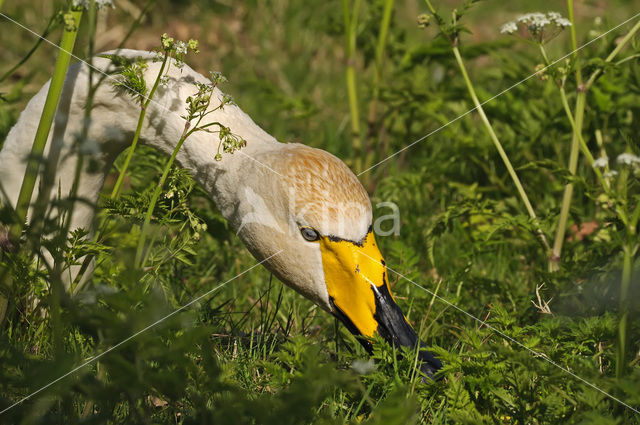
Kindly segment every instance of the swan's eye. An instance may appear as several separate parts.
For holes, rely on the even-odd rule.
[[[319,239],[319,235],[317,231],[310,227],[302,227],[300,230],[303,237],[305,239],[308,241],[316,241]]]

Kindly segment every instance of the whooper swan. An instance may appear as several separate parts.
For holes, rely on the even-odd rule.
[[[371,338],[376,332],[391,343],[413,347],[421,343],[391,295],[386,265],[376,243],[372,229],[372,209],[368,195],[356,177],[344,163],[327,152],[295,143],[280,143],[260,128],[237,106],[231,104],[207,116],[206,120],[220,122],[247,141],[246,147],[232,155],[225,153],[219,162],[214,159],[219,137],[206,132],[194,132],[179,151],[176,162],[190,172],[235,229],[250,252],[259,260],[269,259],[263,264],[283,282],[339,319],[353,334]],[[100,84],[95,94],[87,140],[97,142],[98,148],[91,161],[85,161],[80,178],[77,196],[85,202],[76,202],[70,228],[91,228],[96,203],[107,173],[115,159],[131,142],[139,112],[139,104],[130,96],[117,92],[112,84]],[[44,156],[59,158],[51,197],[70,194],[78,158],[74,144],[82,128],[88,91],[88,66],[76,63],[69,68],[54,126]],[[204,77],[185,65],[182,69],[170,66],[168,86],[160,86],[147,113],[140,141],[170,155],[184,130],[185,99],[194,93],[194,82],[209,83]],[[9,134],[0,153],[0,181],[10,204],[15,206],[26,164],[48,89],[47,83],[30,102]],[[133,59],[140,58],[148,63],[144,78],[153,82],[160,65],[152,61],[153,52],[121,50],[116,54]],[[442,365],[429,351],[420,350],[421,370],[431,377]],[[112,61],[102,55],[93,59],[93,65],[105,72],[113,71]],[[369,339],[359,338],[366,348],[372,348]],[[222,101],[222,93],[216,88],[212,95]]]

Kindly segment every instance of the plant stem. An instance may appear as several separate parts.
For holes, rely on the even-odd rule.
[[[569,183],[565,186],[562,204],[551,257],[549,261],[549,270],[557,272],[564,240],[573,191],[573,183]],[[568,168],[571,175],[576,175],[579,149],[584,113],[584,109],[586,100],[586,93],[580,91],[577,96],[575,110],[575,117],[571,120],[573,131]]]
[[[538,44],[542,56],[545,62],[545,66],[549,66],[550,62],[546,53],[546,51],[543,44],[541,43]]]
[[[575,175],[577,170],[577,166],[579,151],[579,138],[581,134],[584,115],[584,109],[586,101],[586,90],[582,84],[582,75],[579,57],[577,50],[577,44],[574,15],[573,10],[573,0],[567,0],[568,17],[571,22],[570,30],[573,55],[576,69],[575,74],[576,78],[577,94],[572,130],[572,136],[568,169],[571,175]],[[573,194],[573,183],[569,183],[564,187],[563,197],[559,219],[554,240],[554,244],[548,266],[549,270],[553,272],[558,271],[561,254],[565,236],[568,217]]]
[[[385,0],[382,19],[380,26],[380,30],[376,46],[376,55],[375,57],[376,61],[374,71],[374,98],[379,97],[379,83],[381,78],[384,59],[384,53],[386,46],[386,42],[390,25],[393,8],[394,4],[394,0]]]
[[[200,126],[202,119],[207,115],[221,108],[222,104],[208,112],[200,114],[196,117],[190,115],[185,124],[184,130],[165,167],[162,175],[155,189],[149,204],[141,230],[141,234],[136,251],[135,263],[138,268],[144,263],[143,256],[144,247],[149,229],[151,218],[160,193],[177,155],[184,141],[193,133],[200,130],[205,130],[209,127],[213,126],[224,127],[221,123],[214,121]],[[195,125],[192,126],[191,119],[196,119]],[[205,108],[205,110],[209,107],[210,97]],[[154,243],[152,239],[151,245]]]
[[[73,25],[66,25],[63,32],[58,56],[40,120],[36,133],[16,206],[16,213],[18,221],[11,229],[11,235],[12,239],[18,239],[23,228],[42,159],[43,152],[45,147],[64,83],[72,52],[74,47],[78,29],[82,15],[82,9],[72,9],[66,14],[72,19]]]
[[[562,104],[568,119],[574,132],[576,131],[576,124],[573,116],[566,96],[566,92],[562,86],[560,92]],[[584,140],[581,133],[577,132],[578,136],[579,147],[586,159],[590,167],[592,167],[594,162],[594,158]],[[595,174],[602,185],[605,191],[605,192],[609,193],[609,184],[604,178],[601,172],[597,168],[593,168]]]
[[[11,228],[11,235],[16,241],[21,235],[43,158],[43,154],[55,115],[73,50],[83,12],[82,8],[73,8],[65,14],[65,24],[61,41],[59,53],[57,58],[42,114],[37,129],[15,210],[18,220]],[[60,301],[63,289],[63,285],[57,274],[52,276],[50,288],[50,314],[53,333],[53,342],[55,351],[57,355],[61,354],[63,346],[61,322]],[[0,321],[4,316],[4,310],[0,314]]]
[[[374,155],[374,151],[371,147],[370,139],[375,132],[377,106],[379,98],[380,86],[380,82],[382,78],[384,61],[384,55],[391,18],[394,4],[394,0],[385,0],[382,18],[380,24],[380,29],[377,40],[376,49],[374,72],[373,89],[372,98],[369,104],[368,129],[365,151],[365,160],[362,169],[368,169],[373,162]]]
[[[620,380],[623,376],[626,368],[625,358],[626,354],[627,325],[629,310],[629,289],[631,285],[632,275],[632,267],[633,259],[636,248],[633,246],[632,237],[635,233],[635,229],[630,228],[628,240],[623,249],[623,266],[620,291],[620,298],[619,303],[620,315],[618,329],[618,341],[616,365],[616,378]]]
[[[489,134],[511,177],[526,208],[529,215],[533,221],[536,228],[536,232],[548,252],[550,249],[546,237],[540,228],[535,212],[523,187],[518,176],[500,142],[495,133],[491,124],[488,119],[476,94],[465,67],[457,45],[454,44],[452,48],[455,57],[464,79],[468,90],[475,106]]]
[[[363,162],[362,157],[362,143],[360,129],[360,116],[358,103],[355,66],[356,34],[360,0],[355,0],[352,11],[349,10],[349,0],[343,0],[343,6],[346,46],[346,79],[350,113],[352,140],[354,150],[355,166],[356,172],[362,171]]]
[[[620,173],[618,195],[622,197],[621,208],[619,208],[618,214],[625,225],[627,231],[626,240],[623,247],[623,266],[620,285],[619,304],[618,341],[617,347],[616,366],[616,378],[621,379],[624,375],[626,368],[626,352],[628,328],[627,326],[629,313],[629,292],[631,285],[634,259],[638,246],[634,241],[636,239],[638,218],[640,217],[640,203],[637,203],[633,212],[629,215],[627,189],[629,174],[629,170],[626,166]]]
[[[66,245],[66,239],[70,230],[74,208],[84,164],[84,153],[81,145],[87,141],[94,98],[95,89],[92,85],[94,72],[93,67],[93,58],[95,42],[95,32],[97,20],[97,8],[96,0],[90,0],[87,16],[88,53],[87,57],[89,62],[88,75],[87,99],[84,109],[84,116],[81,134],[77,141],[78,158],[76,163],[73,183],[69,195],[69,202],[64,219],[60,224],[59,232],[62,245],[58,247],[64,249]],[[66,293],[62,277],[65,263],[62,251],[58,251],[54,258],[54,265],[51,277],[51,313],[54,347],[58,356],[63,354],[64,348],[61,303],[62,295]],[[56,164],[48,164],[54,167]]]
[[[191,133],[189,132],[190,122],[187,121],[182,135],[173,151],[171,156],[166,164],[162,175],[152,195],[149,206],[145,215],[145,218],[142,226],[141,233],[136,252],[135,263],[138,268],[142,265],[142,258],[147,235],[154,209],[163,186],[174,162],[178,152],[184,142]]]
[[[16,221],[11,227],[9,233],[10,240],[17,241],[20,237],[26,220],[29,207],[42,160],[44,149],[46,145],[66,76],[82,15],[82,9],[70,9],[65,16],[70,24],[64,26],[59,52],[51,81],[30,154],[15,209]],[[4,319],[9,300],[0,295],[0,324]],[[3,268],[0,278],[0,282],[10,288],[12,284],[12,276]]]
[[[95,92],[98,88],[93,86],[94,73],[93,64],[93,60],[95,45],[95,33],[97,22],[97,17],[98,7],[95,0],[90,0],[89,8],[87,16],[88,50],[88,75],[87,98],[84,109],[84,116],[81,134],[78,140],[81,145],[87,143],[89,128],[91,121],[91,115],[93,107]],[[64,240],[69,232],[74,211],[75,199],[77,195],[84,166],[84,153],[82,147],[77,144],[78,155],[72,187],[69,196],[71,202],[67,211],[65,223],[62,225],[61,239]]]
[[[437,12],[429,0],[425,0],[425,2],[431,14],[435,17],[437,16]]]
[[[572,48],[573,56],[574,60],[578,61],[579,59],[577,46],[577,42],[575,20],[574,15],[573,0],[567,0],[567,8],[569,21],[571,22],[570,29],[571,44]],[[579,84],[583,83],[582,82],[582,78],[581,71],[580,67],[576,67],[576,77]]]
[[[148,107],[154,95],[164,71],[169,55],[165,53],[161,66],[152,88],[141,107],[141,111],[139,117],[134,138],[126,156],[124,164],[112,191],[111,195],[111,199],[116,199],[118,196],[125,176],[139,139]]]

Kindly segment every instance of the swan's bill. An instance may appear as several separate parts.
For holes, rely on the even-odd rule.
[[[341,320],[354,335],[362,335],[361,342],[370,352],[372,344],[365,338],[372,338],[376,332],[391,344],[413,347],[420,343],[416,334],[392,296],[389,285],[386,265],[378,247],[371,229],[362,242],[349,241],[329,236],[321,236],[319,240],[320,244],[325,281],[334,315]],[[422,361],[421,370],[431,378],[443,365],[430,353],[421,349],[419,356]]]

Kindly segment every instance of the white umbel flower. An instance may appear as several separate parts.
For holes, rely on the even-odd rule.
[[[105,7],[109,7],[114,8],[114,5],[113,0],[94,0],[95,5],[99,9],[101,9]],[[81,7],[85,9],[89,9],[91,2],[91,0],[73,0],[73,6],[76,7]]]
[[[551,20],[543,13],[536,12],[519,16],[516,20],[519,23],[526,25],[530,32],[534,34],[538,34],[543,30],[545,26],[551,24]]]
[[[571,22],[558,13],[554,12],[543,13],[538,12],[524,14],[519,16],[513,21],[508,22],[503,25],[499,31],[503,34],[513,34],[517,32],[519,27],[524,27],[531,37],[539,42],[545,41],[554,37],[566,27],[571,26]]]
[[[561,28],[565,28],[571,26],[571,21],[563,17],[560,13],[554,12],[547,12],[547,17],[557,26]]]
[[[631,165],[636,166],[640,164],[640,157],[630,153],[623,153],[618,156],[616,160],[619,164],[626,165]]]
[[[608,166],[608,163],[609,161],[607,157],[601,157],[593,161],[592,167],[595,168],[604,168]]]
[[[511,21],[506,23],[501,27],[500,32],[502,34],[512,34],[516,32],[518,28],[516,23],[513,21]]]
[[[176,54],[180,55],[184,55],[187,54],[187,46],[185,42],[179,40],[175,42],[175,50]]]

